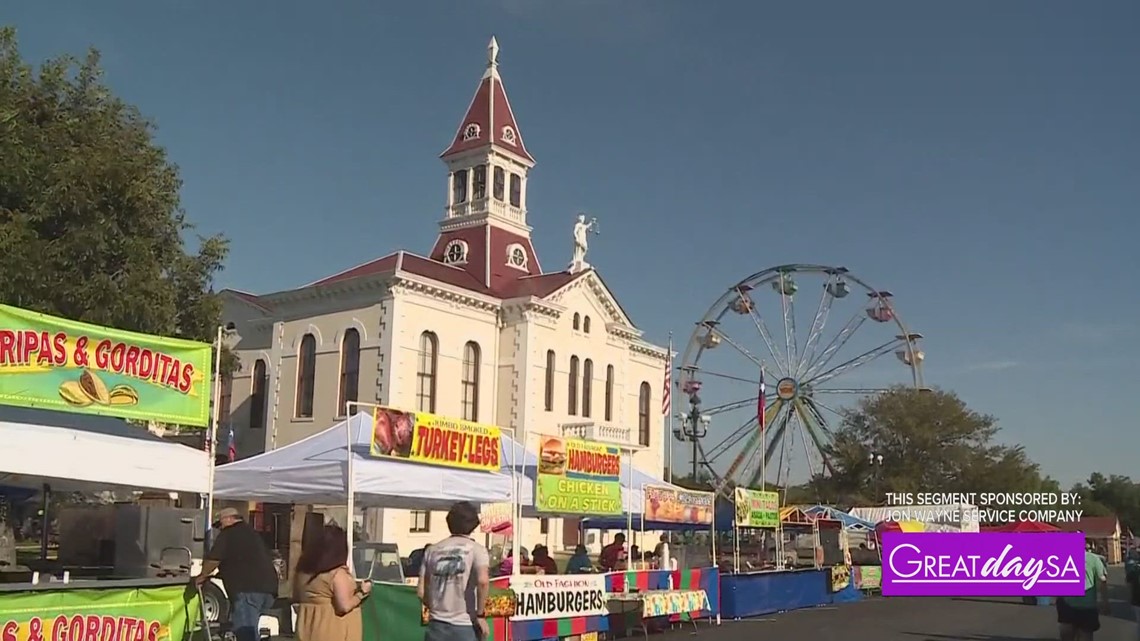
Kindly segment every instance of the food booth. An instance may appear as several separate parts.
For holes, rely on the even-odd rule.
[[[208,425],[212,378],[211,345],[147,335],[91,325],[0,305],[0,374],[0,487],[44,492],[40,559],[0,566],[0,636],[7,640],[59,639],[85,633],[102,638],[131,636],[180,640],[202,621],[198,595],[186,587],[193,546],[200,546],[203,528],[198,509],[184,510],[194,518],[174,519],[177,536],[164,537],[149,530],[144,508],[135,509],[130,521],[110,508],[114,528],[134,527],[138,535],[87,541],[70,540],[94,532],[60,532],[60,545],[97,545],[112,564],[95,568],[81,568],[46,559],[51,519],[46,498],[54,492],[154,491],[170,502],[170,493],[186,493],[195,501],[210,492],[210,453],[160,438],[122,419],[159,419],[199,427]],[[177,539],[188,547],[163,549],[152,543],[162,538]],[[161,564],[176,555],[170,567]]]

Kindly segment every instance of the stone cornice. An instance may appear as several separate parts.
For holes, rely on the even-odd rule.
[[[435,280],[410,274],[406,272],[399,272],[391,279],[390,288],[394,293],[410,293],[424,296],[452,304],[458,304],[484,311],[495,312],[499,310],[501,306],[500,300],[491,297],[482,295],[455,287],[447,285]]]
[[[565,307],[556,303],[532,296],[525,296],[503,301],[502,306],[505,310],[509,309],[529,312],[533,312],[539,315],[555,319],[560,317],[563,312],[567,311]]]
[[[346,294],[352,295],[386,289],[392,277],[392,271],[341,280],[324,285],[315,285],[263,295],[257,298],[276,310],[277,306],[315,301],[341,298]]]
[[[637,354],[648,356],[666,363],[668,357],[668,352],[667,348],[660,347],[641,340],[635,340],[630,342],[629,347],[630,351]]]

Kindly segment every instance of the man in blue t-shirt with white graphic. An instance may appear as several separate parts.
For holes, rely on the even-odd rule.
[[[1093,551],[1091,544],[1087,544],[1085,555],[1085,595],[1077,597],[1061,597],[1056,600],[1056,605],[1061,641],[1092,641],[1094,633],[1100,628],[1099,614],[1108,612],[1107,570],[1102,558]]]

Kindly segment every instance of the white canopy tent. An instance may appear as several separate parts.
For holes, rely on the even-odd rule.
[[[209,491],[208,453],[157,437],[145,429],[116,418],[0,405],[0,486],[40,489],[46,484],[54,491],[101,491],[119,489],[171,491],[203,494]]]
[[[512,497],[512,480],[509,475],[421,464],[392,458],[377,458],[370,455],[372,416],[366,413],[357,413],[349,419],[300,441],[250,458],[219,466],[215,473],[214,497],[218,499],[245,500],[289,504],[342,504],[346,502],[348,487],[348,429],[352,435],[352,465],[355,506],[415,509],[445,509],[457,501],[481,503],[508,502]],[[502,452],[505,461],[510,452]]]
[[[340,504],[345,502],[347,491],[347,427],[353,434],[353,470],[356,506],[414,509],[445,509],[455,502],[465,500],[480,503],[508,502],[512,500],[512,465],[524,476],[519,483],[519,496],[525,512],[531,514],[538,458],[505,433],[502,438],[501,470],[499,474],[422,464],[390,458],[375,458],[370,455],[372,416],[362,412],[317,434],[297,442],[257,456],[220,466],[216,469],[214,495],[219,499],[305,504]],[[642,485],[670,485],[634,467],[631,479],[628,461],[623,460],[621,476],[623,511],[642,512]]]

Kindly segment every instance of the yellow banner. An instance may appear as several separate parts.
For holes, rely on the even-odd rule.
[[[536,478],[535,511],[546,513],[604,516],[622,514],[620,481],[621,463],[621,451],[618,447],[597,442],[546,436],[540,436],[538,472]]]
[[[499,472],[501,464],[501,430],[496,426],[448,418],[424,412],[405,411],[389,407],[376,407],[373,413],[373,426],[370,451],[372,456],[398,458],[429,464],[457,468]]]

